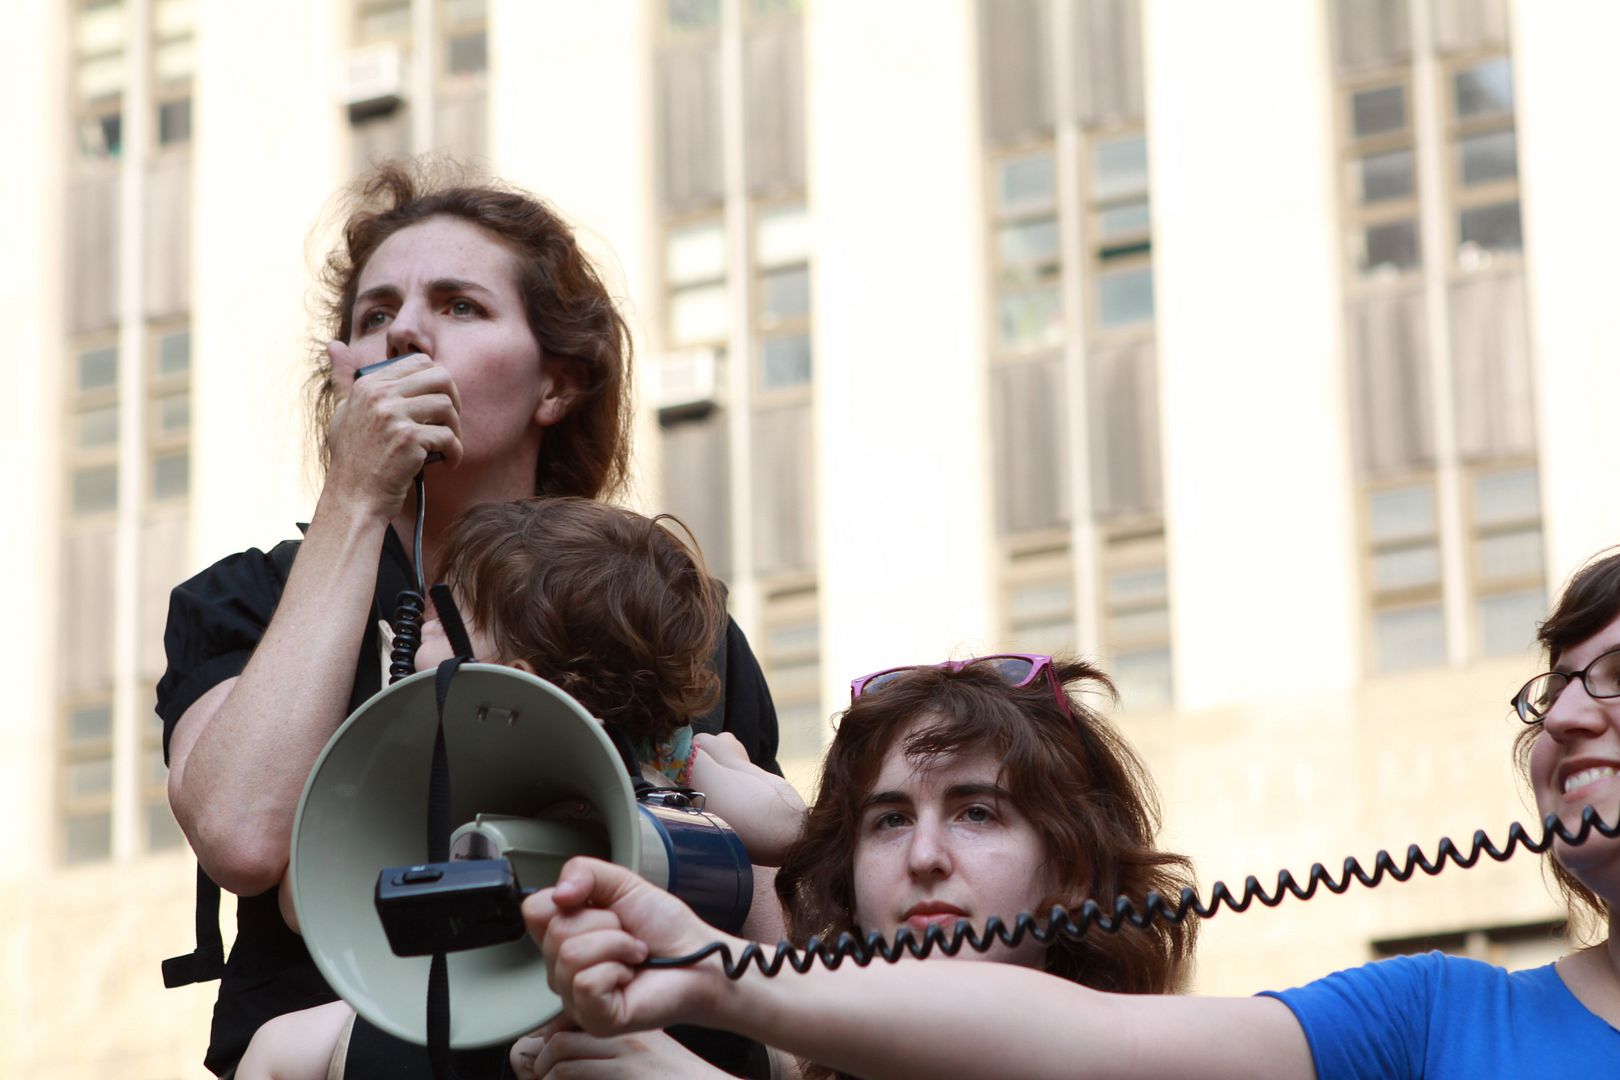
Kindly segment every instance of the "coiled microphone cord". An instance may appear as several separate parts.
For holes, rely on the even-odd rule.
[[[415,587],[402,590],[396,598],[396,611],[393,623],[394,636],[390,656],[389,679],[391,685],[415,673],[415,657],[420,646],[423,620],[426,604],[424,597],[426,591],[422,559],[422,549],[425,515],[425,482],[423,472],[419,471],[414,480],[416,501],[413,550],[413,564]]]
[[[1027,912],[1019,914],[1010,928],[1000,917],[990,917],[982,931],[963,919],[947,934],[939,925],[930,925],[920,937],[904,926],[890,939],[875,931],[860,937],[846,931],[829,943],[813,936],[802,948],[782,940],[769,955],[759,943],[749,943],[736,958],[726,943],[714,942],[685,956],[648,958],[641,966],[651,968],[687,967],[719,954],[727,978],[738,980],[752,965],[767,977],[775,977],[785,965],[802,974],[818,963],[834,971],[846,960],[863,967],[878,959],[892,963],[907,955],[924,959],[936,950],[953,957],[965,946],[983,954],[997,943],[1015,947],[1027,937],[1046,945],[1061,937],[1077,940],[1093,929],[1115,934],[1126,926],[1145,928],[1159,920],[1179,924],[1189,917],[1210,919],[1224,906],[1241,913],[1254,902],[1274,908],[1288,896],[1308,901],[1320,887],[1340,895],[1355,881],[1371,889],[1388,877],[1405,882],[1417,869],[1433,877],[1450,864],[1469,869],[1482,855],[1504,863],[1520,847],[1541,854],[1559,837],[1572,846],[1584,843],[1594,831],[1610,839],[1620,836],[1620,822],[1606,825],[1592,806],[1584,807],[1579,828],[1570,832],[1555,814],[1545,817],[1540,839],[1533,839],[1518,821],[1510,825],[1506,846],[1499,849],[1483,829],[1475,832],[1468,852],[1462,852],[1449,837],[1440,839],[1435,859],[1429,859],[1417,844],[1409,846],[1402,861],[1380,849],[1370,873],[1353,857],[1346,858],[1337,877],[1320,863],[1313,864],[1303,885],[1286,869],[1279,872],[1276,887],[1268,893],[1253,874],[1246,879],[1241,895],[1235,895],[1224,882],[1215,882],[1207,905],[1193,888],[1183,888],[1178,902],[1170,903],[1160,893],[1148,892],[1141,909],[1123,895],[1116,900],[1111,911],[1088,899],[1075,912],[1054,905],[1043,923]]]

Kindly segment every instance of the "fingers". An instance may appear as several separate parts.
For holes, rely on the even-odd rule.
[[[720,763],[731,767],[752,766],[746,750],[737,738],[727,731],[715,734],[703,733],[694,736],[695,745]]]

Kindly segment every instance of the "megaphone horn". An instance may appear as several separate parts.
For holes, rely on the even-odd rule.
[[[453,859],[473,861],[418,866],[425,856],[429,773],[438,718],[433,671],[421,672],[383,689],[349,717],[326,744],[306,783],[293,828],[289,881],[302,934],[316,965],[333,989],[373,1025],[399,1038],[426,1046],[425,1001],[429,967],[427,955],[399,955],[377,912],[382,891],[444,897],[475,905],[473,919],[455,921],[470,941],[478,941],[479,923],[512,922],[515,886],[551,886],[567,858],[583,854],[611,860],[678,894],[716,926],[739,929],[753,892],[747,852],[729,827],[678,792],[654,792],[651,800],[638,802],[623,760],[603,728],[578,702],[547,681],[513,668],[467,662],[451,679],[443,719],[450,778]],[[510,1041],[558,1016],[562,1003],[547,985],[543,958],[531,940],[519,938],[448,954],[451,1048],[470,1049]]]

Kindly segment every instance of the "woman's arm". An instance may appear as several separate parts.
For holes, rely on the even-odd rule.
[[[402,360],[358,383],[332,418],[332,467],[274,616],[241,675],[211,688],[185,711],[170,738],[169,802],[205,871],[223,887],[240,895],[256,895],[275,885],[285,869],[297,800],[317,755],[345,716],[355,663],[371,607],[381,546],[389,522],[402,506],[410,483],[429,450],[441,449],[452,466],[460,457],[454,386],[448,373],[421,356]],[[334,360],[344,348],[333,343]]]
[[[578,1024],[600,1035],[687,1021],[732,1030],[843,1071],[874,1078],[1008,1075],[1067,1078],[1116,1077],[1139,1080],[1188,1076],[1311,1080],[1314,1070],[1305,1037],[1287,1007],[1272,998],[1208,999],[1105,994],[1014,965],[936,959],[795,973],[786,968],[774,979],[751,971],[739,981],[728,980],[713,958],[691,969],[648,969],[637,966],[649,955],[681,956],[715,939],[726,940],[736,956],[745,943],[706,928],[679,901],[618,866],[577,858],[566,866],[557,886],[529,899],[524,913],[547,958],[549,978]]]

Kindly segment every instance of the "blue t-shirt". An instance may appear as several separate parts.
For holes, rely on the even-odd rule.
[[[1486,963],[1437,953],[1394,958],[1342,971],[1293,990],[1266,993],[1289,1006],[1306,1034],[1319,1080],[1347,1078],[1451,1078],[1620,1075],[1620,1032],[1584,1007],[1567,988],[1552,965],[1511,973]]]

